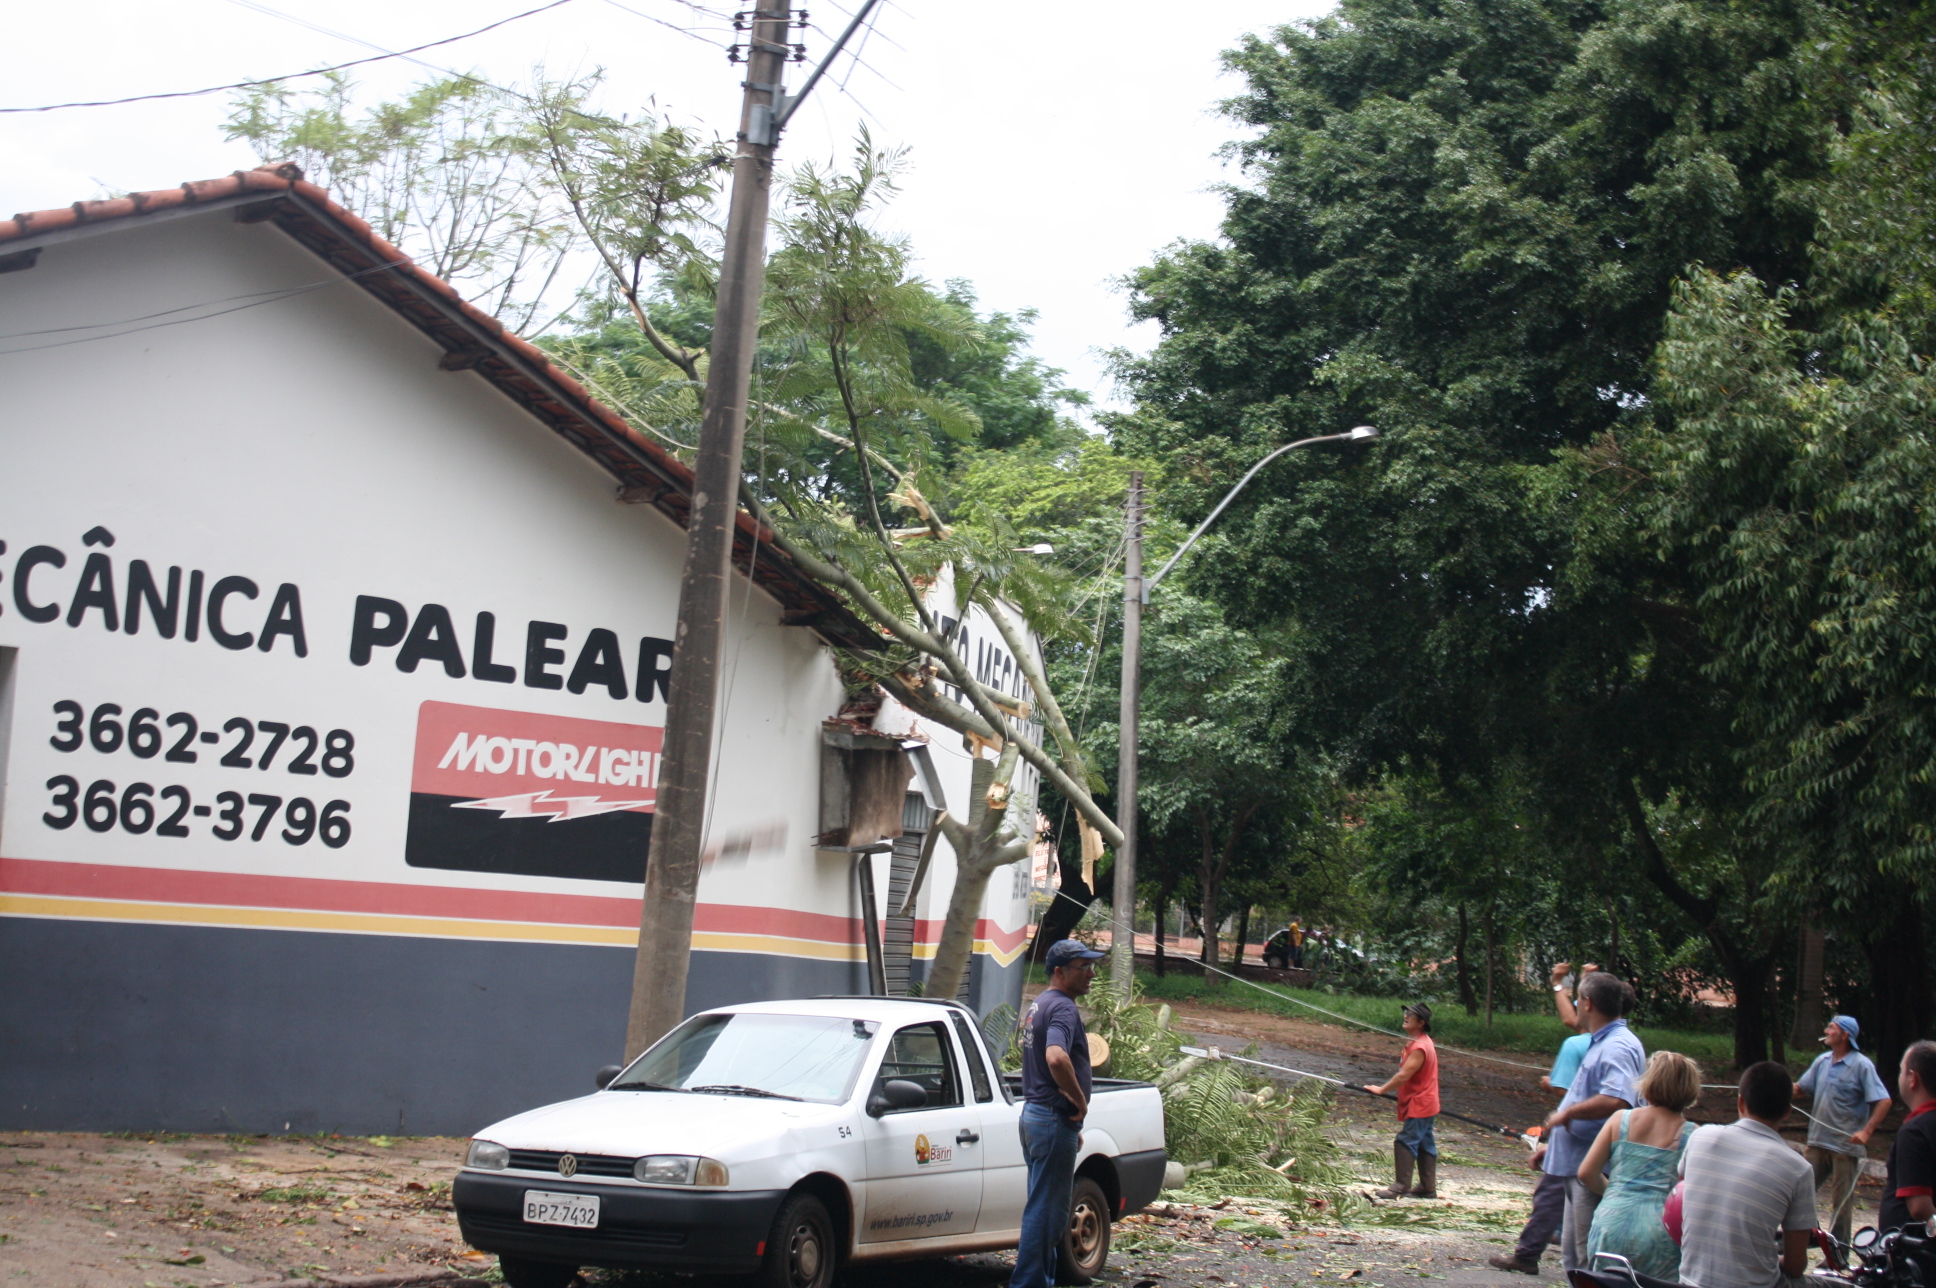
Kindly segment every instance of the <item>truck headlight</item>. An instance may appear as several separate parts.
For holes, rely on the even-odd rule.
[[[729,1172],[725,1165],[710,1158],[673,1155],[657,1155],[640,1158],[636,1161],[633,1170],[634,1178],[645,1184],[676,1185],[723,1186],[729,1184]]]
[[[508,1167],[510,1159],[510,1152],[508,1148],[499,1144],[484,1140],[473,1140],[469,1147],[466,1161],[468,1166],[486,1170],[502,1170]]]

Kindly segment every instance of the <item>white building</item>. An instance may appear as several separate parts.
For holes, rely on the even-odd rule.
[[[0,1123],[16,1128],[462,1133],[504,1113],[580,1091],[622,1051],[691,475],[549,363],[291,173],[265,171],[0,221],[0,979]],[[867,990],[854,854],[819,850],[821,756],[842,696],[825,644],[875,638],[743,522],[730,621],[708,863],[699,892],[687,1010],[743,999]],[[1028,874],[990,885],[970,993],[980,1010],[1019,1000]],[[945,841],[898,941],[918,978],[952,887]],[[928,729],[942,793],[964,808],[971,766],[954,735]],[[918,836],[875,867],[879,908],[899,904]],[[1001,648],[971,617],[972,649]]]

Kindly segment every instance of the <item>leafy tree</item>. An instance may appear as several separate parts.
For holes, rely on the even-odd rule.
[[[1384,433],[1376,447],[1296,453],[1274,464],[1228,514],[1193,578],[1244,627],[1287,622],[1298,645],[1289,669],[1297,722],[1354,772],[1411,764],[1450,781],[1492,778],[1511,762],[1531,765],[1549,852],[1616,861],[1671,896],[1684,877],[1649,848],[1650,813],[1686,801],[1711,824],[1743,801],[1728,694],[1709,676],[1684,567],[1652,562],[1633,580],[1584,557],[1558,449],[1582,450],[1645,413],[1656,397],[1651,357],[1662,335],[1674,280],[1689,262],[1746,267],[1775,282],[1805,277],[1815,209],[1805,188],[1826,173],[1837,112],[1853,93],[1823,66],[1818,47],[1835,35],[1832,15],[1813,4],[1578,5],[1562,0],[1499,0],[1459,9],[1402,0],[1346,0],[1335,16],[1251,40],[1229,58],[1248,86],[1226,109],[1255,134],[1235,146],[1250,182],[1231,190],[1221,239],[1177,246],[1132,279],[1136,309],[1164,330],[1151,356],[1121,361],[1141,413],[1121,430],[1126,447],[1170,456],[1166,499],[1186,517],[1204,513],[1235,471],[1284,440],[1369,421]],[[1736,975],[1738,1057],[1759,1059],[1768,1046],[1767,953],[1789,912],[1732,879],[1679,901]],[[1756,853],[1729,849],[1724,859],[1750,872]],[[1755,839],[1715,826],[1722,845]]]
[[[1828,187],[1824,287],[1809,298],[1793,287],[1770,290],[1751,274],[1695,273],[1679,294],[1662,355],[1662,396],[1674,419],[1627,444],[1658,492],[1652,528],[1689,560],[1700,584],[1700,621],[1714,648],[1710,671],[1741,693],[1736,716],[1752,737],[1743,754],[1755,786],[1754,821],[1767,831],[1806,839],[1779,852],[1773,875],[1793,896],[1851,929],[1868,950],[1874,987],[1870,1013],[1888,1055],[1927,1030],[1933,1015],[1924,923],[1932,882],[1936,680],[1926,643],[1936,625],[1936,569],[1927,499],[1936,482],[1936,383],[1927,354],[1932,333],[1927,252],[1889,243],[1929,228],[1929,95],[1916,85],[1872,97],[1860,128],[1842,146],[1842,171]],[[1850,286],[1860,286],[1877,305],[1849,307]],[[1879,210],[1893,193],[1901,213]]]
[[[1158,832],[1184,831],[1190,838],[1203,935],[1202,960],[1212,967],[1220,965],[1217,929],[1224,917],[1225,881],[1255,829],[1260,832],[1276,812],[1291,808],[1303,784],[1290,730],[1284,729],[1283,659],[1260,637],[1230,628],[1212,603],[1167,593],[1152,621],[1144,662],[1140,806]]]
[[[1052,569],[1016,559],[1013,527],[986,509],[950,521],[915,485],[918,472],[945,468],[943,445],[972,446],[984,429],[977,404],[998,413],[1000,443],[1070,435],[1056,408],[1070,401],[1053,372],[1019,354],[1020,323],[1000,318],[991,351],[965,292],[946,298],[911,273],[907,240],[880,232],[874,218],[892,192],[903,155],[861,136],[849,171],[804,166],[786,178],[768,276],[757,404],[740,498],[797,565],[885,632],[883,650],[839,659],[852,683],[877,685],[917,711],[996,750],[964,818],[940,817],[960,870],[928,986],[950,993],[967,965],[983,890],[992,872],[1028,852],[1035,820],[1010,821],[1008,807],[1015,770],[1026,762],[1109,840],[1121,835],[1091,794],[1091,771],[1025,639],[1026,630],[1055,631],[1063,582]],[[427,86],[401,107],[379,107],[364,124],[350,122],[346,81],[318,106],[303,107],[280,88],[239,100],[230,129],[267,150],[296,153],[382,230],[445,275],[497,273],[489,306],[526,327],[537,306],[512,311],[532,249],[582,237],[600,272],[583,294],[585,333],[553,341],[553,354],[633,421],[678,449],[689,444],[706,396],[703,312],[718,275],[709,240],[720,152],[696,132],[653,118],[608,118],[587,104],[597,78],[500,92],[469,78]],[[952,584],[957,615],[974,603],[987,610],[1024,673],[1033,701],[1018,702],[984,687],[939,619],[929,591]],[[915,527],[890,528],[904,514]]]
[[[452,77],[420,85],[400,101],[379,104],[358,116],[352,109],[353,83],[341,73],[330,73],[319,91],[296,91],[280,83],[245,92],[233,102],[225,137],[245,140],[262,160],[290,160],[424,268],[458,287],[467,299],[523,333],[536,329],[575,243],[574,229],[545,160],[545,141],[526,118],[523,97],[470,77]],[[581,97],[590,84],[573,88]]]

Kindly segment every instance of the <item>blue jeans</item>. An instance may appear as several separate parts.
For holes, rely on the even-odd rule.
[[[1070,1224],[1074,1169],[1081,1129],[1048,1106],[1031,1103],[1025,1105],[1018,1124],[1027,1167],[1027,1193],[1014,1269],[1009,1280],[1009,1288],[1050,1288],[1056,1281],[1058,1247]]]
[[[1395,1138],[1397,1143],[1415,1156],[1428,1154],[1434,1158],[1438,1156],[1434,1131],[1435,1116],[1403,1119],[1403,1125]]]

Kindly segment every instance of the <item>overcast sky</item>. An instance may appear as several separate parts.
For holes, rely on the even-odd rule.
[[[1154,336],[1129,324],[1116,280],[1174,239],[1214,235],[1221,206],[1213,185],[1233,177],[1215,154],[1237,131],[1214,107],[1239,88],[1218,60],[1243,34],[1325,12],[1325,0],[1220,0],[1197,9],[1133,0],[1109,10],[1038,0],[987,0],[968,6],[889,0],[861,52],[866,67],[839,66],[796,117],[782,145],[783,161],[845,155],[857,125],[867,121],[879,141],[908,145],[913,169],[883,225],[910,234],[929,279],[970,278],[988,309],[1038,308],[1037,352],[1070,372],[1070,383],[1107,397],[1100,350],[1148,347]],[[449,36],[534,7],[537,0],[276,0],[272,6],[250,0],[75,0],[16,9],[0,51],[0,107],[189,89],[293,72],[368,54],[362,40],[394,50]],[[724,133],[737,127],[738,75],[720,49],[732,36],[720,19],[671,0],[574,0],[567,5],[418,57],[502,83],[525,81],[538,63],[554,76],[606,67],[605,110],[636,110],[649,100]],[[113,192],[163,187],[256,164],[246,145],[222,141],[227,94],[114,107],[0,115],[0,212],[46,208]],[[358,69],[359,101],[374,102],[435,73],[399,59]],[[827,0],[801,0],[817,26],[836,33],[845,20]],[[267,7],[354,39],[323,35],[263,11]],[[831,37],[809,31],[810,56],[817,58]],[[729,0],[702,0],[722,12]]]

